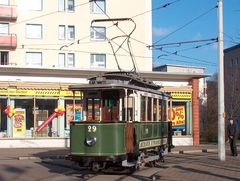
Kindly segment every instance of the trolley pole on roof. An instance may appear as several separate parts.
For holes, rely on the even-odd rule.
[[[224,98],[224,65],[223,60],[224,62],[223,43],[223,0],[218,0],[218,60],[219,64],[218,71],[218,154],[219,160],[224,161],[225,161],[226,157],[225,150],[225,117]]]

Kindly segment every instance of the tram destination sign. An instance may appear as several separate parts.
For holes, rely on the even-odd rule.
[[[161,144],[161,139],[156,139],[152,140],[142,141],[139,143],[139,147],[140,149],[147,148],[156,146],[160,146]]]

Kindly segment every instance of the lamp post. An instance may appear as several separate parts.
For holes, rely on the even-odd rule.
[[[226,157],[225,150],[225,117],[224,98],[224,65],[223,60],[224,56],[223,51],[223,0],[218,0],[218,61],[219,65],[218,70],[218,154],[219,160],[224,161],[225,161]]]

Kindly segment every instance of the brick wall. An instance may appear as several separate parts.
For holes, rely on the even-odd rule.
[[[200,141],[200,126],[199,105],[199,80],[194,78],[192,80],[192,86],[193,90],[192,97],[192,112],[193,124],[192,122],[193,130],[193,144],[195,145],[199,145]]]

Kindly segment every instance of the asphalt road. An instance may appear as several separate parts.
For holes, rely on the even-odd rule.
[[[18,160],[16,158],[8,159],[0,158],[0,181],[76,181],[74,180],[83,181],[151,181],[154,175],[156,180],[173,181],[208,181],[212,180],[223,181],[240,181],[240,156],[236,157],[227,156],[227,160],[224,162],[219,161],[216,153],[194,153],[180,154],[171,154],[166,157],[166,161],[160,167],[156,168],[145,167],[139,171],[137,171],[132,174],[105,174],[101,173],[95,174],[86,170],[81,170],[71,162],[61,159],[46,159],[42,160],[40,159]]]

